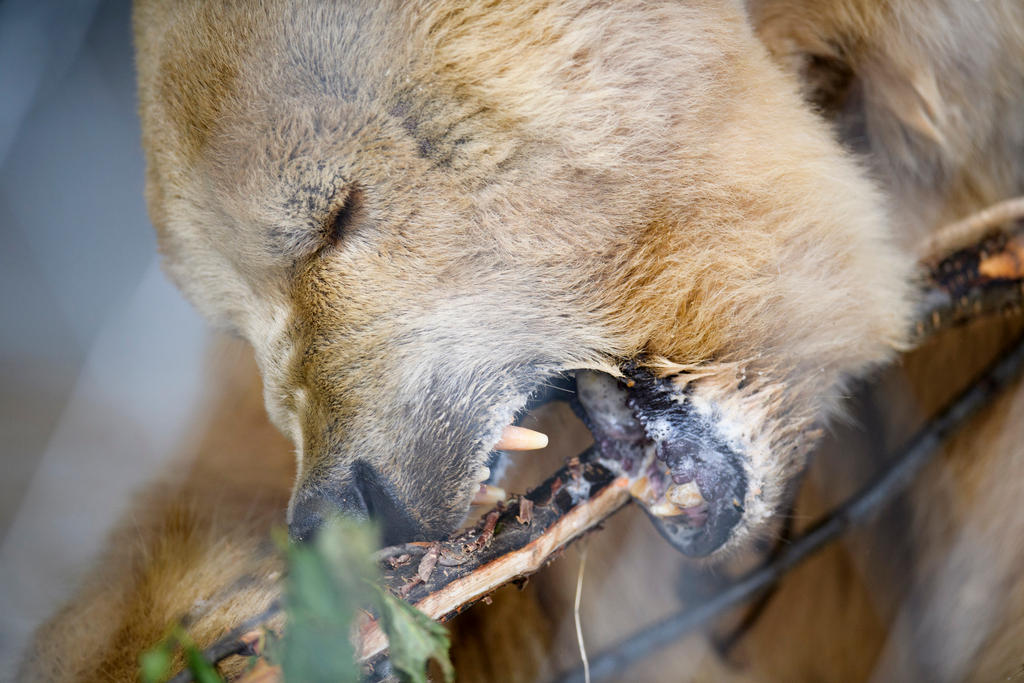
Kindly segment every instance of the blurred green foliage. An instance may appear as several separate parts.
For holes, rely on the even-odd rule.
[[[286,683],[358,683],[362,677],[350,638],[356,617],[361,610],[371,610],[380,617],[381,626],[389,638],[391,665],[403,681],[426,683],[428,662],[435,660],[446,682],[454,680],[454,670],[448,654],[450,643],[447,630],[413,607],[380,587],[372,553],[377,546],[375,529],[366,524],[338,518],[326,524],[313,543],[294,544],[281,533],[279,541],[287,560],[288,572],[283,593],[288,625],[280,638],[269,637],[264,656],[270,663],[281,666]],[[180,648],[187,668],[198,683],[218,683],[224,680],[180,627],[175,627],[164,641],[142,655],[140,662],[140,677],[143,683],[162,683],[170,677],[175,652]]]
[[[179,646],[182,650],[187,669],[192,672],[194,680],[198,683],[221,683],[225,680],[219,673],[203,656],[201,651],[181,627],[175,625],[170,635],[155,647],[142,654],[140,661],[140,676],[142,683],[161,683],[170,677],[174,653]]]

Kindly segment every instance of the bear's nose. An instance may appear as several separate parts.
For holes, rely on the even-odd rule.
[[[297,491],[289,524],[289,534],[293,540],[303,542],[312,540],[327,520],[333,517],[342,516],[359,520],[366,520],[369,516],[369,511],[365,500],[359,488],[350,484],[339,488],[323,487],[304,487]]]
[[[377,524],[384,545],[392,545],[415,540],[425,540],[426,531],[413,517],[409,508],[394,492],[392,487],[365,463],[358,463],[353,469],[352,478],[343,485],[322,484],[305,484],[295,493],[289,525],[289,534],[294,541],[310,541],[329,518],[341,516],[362,521],[369,519]]]

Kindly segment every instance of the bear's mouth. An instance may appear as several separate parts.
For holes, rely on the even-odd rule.
[[[499,487],[508,458],[506,453],[545,447],[547,436],[515,425],[532,407],[550,400],[567,398],[592,434],[603,465],[631,479],[630,491],[660,532],[675,547],[689,556],[707,556],[725,543],[742,517],[748,479],[740,457],[726,444],[715,437],[713,425],[688,411],[685,399],[666,390],[665,383],[642,373],[634,373],[635,377],[617,379],[605,373],[581,370],[556,389],[556,395],[536,395],[529,402],[522,398],[507,404],[491,430],[490,449],[485,449],[477,479],[479,487],[472,504],[491,505],[504,499],[505,491]]]
[[[714,426],[689,410],[685,397],[669,389],[669,384],[640,372],[620,381],[606,374],[586,371],[577,373],[577,411],[592,433],[605,465],[631,478],[631,492],[663,536],[675,547],[685,554],[698,557],[712,553],[727,541],[742,517],[747,488],[747,477],[740,456],[715,435]]]
[[[571,376],[564,373],[552,375],[546,373],[541,377],[535,377],[519,392],[494,405],[491,409],[483,431],[471,460],[474,464],[471,475],[474,488],[469,506],[491,506],[505,500],[506,492],[501,486],[509,461],[509,454],[538,450],[548,446],[548,438],[546,434],[522,427],[520,423],[533,409],[553,400],[565,400],[575,392],[575,383]]]
[[[510,452],[515,453],[542,449],[548,445],[548,438],[546,434],[516,425],[514,421],[502,429],[497,441],[488,449],[482,469],[478,471],[475,480],[480,484],[472,500],[472,505],[492,505],[505,499],[505,491],[497,485],[503,478]]]

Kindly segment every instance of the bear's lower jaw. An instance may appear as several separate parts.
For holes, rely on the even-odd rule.
[[[688,513],[671,517],[659,517],[645,507],[645,511],[657,530],[670,544],[681,552],[691,557],[706,557],[720,548],[728,541],[735,527],[742,517],[742,511],[735,508],[725,508],[718,514],[702,514],[696,519]]]
[[[748,481],[741,457],[717,436],[713,425],[691,408],[685,395],[680,394],[671,382],[657,379],[646,373],[634,371],[626,381],[618,381],[608,375],[588,371],[577,373],[579,412],[592,432],[602,456],[635,480],[630,490],[662,535],[683,554],[696,557],[708,556],[726,544],[743,517]]]
[[[674,458],[671,453],[684,443],[691,449],[693,441],[652,441],[650,447],[654,454],[648,461],[642,484],[634,489],[634,495],[661,535],[682,553],[692,557],[706,557],[725,545],[731,538],[744,513],[743,503],[747,494],[748,480],[739,455],[720,442],[702,444],[696,453]]]
[[[647,504],[640,498],[641,505],[661,535],[680,552],[692,557],[705,557],[723,547],[732,536],[743,515],[742,502],[746,492],[746,478],[741,469],[735,469],[735,484],[725,496],[706,498],[697,504],[686,507],[658,502],[653,505]]]

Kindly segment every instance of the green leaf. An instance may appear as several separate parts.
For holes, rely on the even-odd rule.
[[[142,654],[140,658],[140,677],[143,683],[162,683],[168,679],[175,649],[180,645],[183,651],[186,667],[193,675],[194,680],[198,683],[224,683],[224,679],[215,668],[203,656],[201,651],[182,627],[176,625],[161,643]]]
[[[205,658],[200,650],[190,641],[187,643],[183,643],[184,653],[188,669],[192,672],[194,680],[198,683],[224,683],[224,679],[216,669]]]
[[[288,624],[282,639],[279,656],[286,681],[317,683],[359,682],[361,675],[350,640],[351,626],[359,609],[369,601],[365,582],[374,576],[374,567],[370,558],[374,542],[372,530],[351,521],[337,520],[325,525],[318,534],[315,544],[288,544],[287,549],[289,572],[286,587],[286,601]]]
[[[142,654],[140,658],[140,677],[143,683],[161,683],[169,678],[171,662],[173,658],[169,643],[164,641]]]
[[[404,674],[403,678],[416,683],[427,683],[426,669],[430,660],[437,661],[447,682],[454,681],[454,669],[449,656],[450,642],[447,629],[411,605],[374,585],[378,595],[382,625],[389,639],[391,663],[395,670]]]

